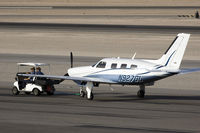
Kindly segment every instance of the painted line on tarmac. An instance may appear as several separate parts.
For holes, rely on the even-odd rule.
[[[200,8],[200,6],[0,6],[0,9],[196,9]]]

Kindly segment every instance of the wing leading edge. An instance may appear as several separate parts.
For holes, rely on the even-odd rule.
[[[50,79],[56,79],[69,80],[78,81],[93,82],[103,83],[112,84],[117,83],[115,82],[110,80],[99,78],[84,77],[77,77],[63,76],[48,75],[41,75],[27,74],[18,74],[18,76],[33,77],[47,78]]]

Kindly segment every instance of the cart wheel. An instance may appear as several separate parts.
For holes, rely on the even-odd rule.
[[[34,90],[33,88],[33,93],[35,96],[39,96],[40,95],[40,91],[36,88]]]
[[[48,88],[47,93],[47,95],[54,95],[55,90],[54,86],[49,87],[51,86],[47,87]]]
[[[18,87],[13,87],[12,90],[12,94],[14,95],[18,95],[19,93],[18,89],[16,88]]]
[[[25,92],[26,95],[30,95],[32,93],[30,92]]]
[[[54,95],[54,92],[47,92],[47,95]]]

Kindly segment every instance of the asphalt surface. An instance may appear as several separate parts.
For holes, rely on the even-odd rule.
[[[79,90],[76,85],[67,81],[60,85],[56,86],[57,91],[54,96],[48,96],[44,94],[38,97],[30,95],[21,94],[17,96],[12,96],[10,90],[12,86],[13,80],[8,79],[6,82],[1,80],[0,85],[0,126],[1,132],[21,132],[19,133],[28,132],[78,132],[94,132],[98,133],[107,132],[131,132],[156,133],[154,132],[163,133],[189,133],[200,132],[199,121],[200,123],[200,90],[185,90],[165,88],[153,86],[154,87],[147,87],[145,99],[140,99],[136,97],[138,86],[113,86],[114,91],[110,91],[109,86],[102,85],[98,88],[94,88],[94,93],[95,97],[93,101],[89,101],[85,98],[81,98],[78,94]],[[60,65],[69,67],[69,57],[61,56],[53,56],[6,54],[1,54],[0,59],[1,64],[7,64],[7,69],[1,68],[0,72],[4,75],[5,71],[14,78],[16,63],[22,61],[24,62],[32,60],[38,62],[46,62],[54,65],[54,69]],[[84,65],[93,64],[101,58],[91,57],[74,57],[75,65]],[[182,67],[189,68],[199,66],[200,61],[192,60],[183,61]],[[176,88],[183,86],[188,83],[184,82],[183,84],[177,84]],[[1,79],[5,78],[1,74]],[[62,72],[64,70],[58,70]]]
[[[17,68],[15,63],[22,62],[43,62],[51,64],[51,74],[61,75],[65,74],[70,65],[69,56],[40,55],[12,54],[0,54],[0,132],[18,133],[23,133],[46,132],[50,133],[61,132],[82,132],[80,133],[91,132],[99,133],[106,132],[119,133],[123,132],[152,133],[196,133],[200,132],[199,121],[200,123],[200,104],[199,73],[175,76],[161,81],[153,86],[146,88],[146,97],[142,99],[136,97],[138,86],[112,86],[113,90],[106,85],[102,85],[98,88],[94,88],[94,100],[90,101],[79,96],[79,87],[70,81],[65,81],[61,84],[56,86],[56,93],[52,96],[48,96],[44,94],[38,97],[31,95],[21,94],[17,96],[13,96],[11,92]],[[68,42],[72,38],[71,31],[78,31],[72,34],[77,40],[80,38],[83,44],[83,39],[75,35],[80,34],[84,36],[91,31],[110,34],[117,33],[120,35],[110,39],[114,43],[114,39],[119,38],[123,35],[128,33],[135,34],[141,33],[145,35],[157,35],[176,34],[181,32],[185,32],[195,34],[191,44],[198,44],[198,37],[200,33],[200,27],[195,25],[193,26],[164,26],[142,25],[126,25],[82,24],[75,24],[71,23],[67,24],[50,23],[0,22],[0,28],[3,36],[2,39],[1,47],[13,51],[12,47],[16,42],[28,44],[27,42],[34,44],[43,39],[48,39],[40,44],[52,43],[59,45],[59,41],[63,43],[67,40]],[[102,10],[111,9],[123,10],[142,9],[140,10],[153,9],[157,10],[164,9],[191,9],[199,9],[200,7],[198,6],[175,6],[171,7],[165,6],[6,6],[0,6],[0,9],[12,9],[17,11],[19,9],[42,9],[59,10],[68,9],[72,10],[81,9],[93,10],[98,9]],[[14,15],[0,15],[0,18],[10,18],[14,17],[19,18],[57,18],[82,18],[83,15]],[[102,57],[74,56],[74,66],[92,65],[101,59]],[[84,18],[114,18],[151,17],[163,17],[158,15],[97,15],[84,15]],[[184,68],[200,67],[200,60],[191,60],[183,60],[181,67]],[[87,38],[92,43],[98,42],[98,38],[94,38],[101,35],[99,33],[89,37],[94,37],[93,41]],[[46,32],[57,32],[62,33],[62,31],[68,31],[67,34],[46,34]],[[50,46],[49,50],[56,49],[55,45],[47,45]],[[17,44],[16,50],[24,49]],[[173,15],[164,15],[172,19]],[[193,52],[199,48],[195,45]],[[80,46],[72,41],[70,43]],[[8,40],[3,41],[3,38],[8,38]],[[144,48],[143,54],[147,54]],[[58,37],[62,35],[64,39]],[[22,36],[26,34],[30,36]],[[102,36],[102,40],[106,38]]]
[[[62,84],[55,86],[57,91],[54,96],[48,96],[44,94],[38,97],[30,95],[21,94],[17,96],[11,96],[11,90],[16,72],[16,63],[21,62],[41,62],[50,63],[51,65],[52,74],[61,75],[65,74],[70,65],[69,56],[34,55],[18,54],[0,54],[0,126],[1,132],[18,132],[22,133],[33,132],[94,132],[98,133],[107,132],[119,132],[156,133],[196,133],[200,132],[199,121],[200,123],[200,90],[198,90],[199,82],[198,84],[199,74],[195,73],[187,75],[182,75],[163,80],[154,86],[146,88],[146,96],[143,100],[136,97],[138,86],[112,86],[113,90],[112,92],[108,85],[102,85],[98,88],[94,88],[94,101],[89,101],[79,96],[79,87],[72,82],[68,81],[64,81]],[[172,26],[154,26],[120,25],[101,25],[79,24],[53,24],[49,23],[45,24],[37,23],[5,23],[1,22],[0,25],[1,30],[8,30],[13,31],[13,29],[19,30],[22,29],[27,32],[38,31],[42,29],[49,31],[73,31],[75,30],[80,31],[117,32],[122,33],[126,32],[137,33],[154,33],[171,34],[179,32],[188,32],[194,34],[199,35],[200,31],[199,27],[180,26],[176,27]],[[74,62],[74,66],[92,65],[101,59],[101,57],[87,57],[76,56],[75,52]],[[200,66],[200,60],[183,60],[182,68],[191,68]],[[6,45],[11,45],[7,41]],[[11,32],[5,32],[6,35]],[[180,88],[187,88],[185,90]]]
[[[138,99],[135,95],[136,91],[133,89],[124,88],[117,88],[115,92],[110,92],[103,89],[100,91],[96,91],[95,98],[93,101],[89,101],[76,95],[72,89],[59,89],[54,96],[49,96],[43,95],[39,97],[28,95],[11,96],[9,93],[8,88],[0,88],[0,124],[1,132],[149,132],[157,132],[161,133],[165,132],[186,133],[200,132],[199,124],[200,118],[199,114],[200,106],[200,91],[181,91],[183,92],[169,90],[167,89],[162,92],[154,88],[147,91],[148,94],[145,99]]]

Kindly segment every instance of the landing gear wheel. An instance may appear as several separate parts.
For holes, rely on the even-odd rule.
[[[83,97],[87,94],[83,91],[81,91],[80,94],[81,97]]]
[[[140,89],[137,93],[137,96],[140,98],[144,98],[145,94],[145,92],[141,90]]]
[[[33,90],[33,94],[36,96],[39,96],[40,95],[40,91],[36,88]]]
[[[88,100],[93,100],[94,96],[92,92],[91,91],[90,98],[87,97]]]
[[[14,95],[18,95],[19,93],[18,89],[16,88],[18,87],[13,87],[12,90],[12,94]]]

